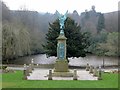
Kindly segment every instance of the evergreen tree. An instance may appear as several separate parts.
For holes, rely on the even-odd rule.
[[[100,14],[98,20],[97,30],[99,30],[97,32],[99,33],[101,30],[105,28],[105,22],[104,15],[102,14]]]
[[[89,44],[88,40],[89,36],[87,32],[81,33],[80,29],[81,29],[79,25],[78,26],[76,22],[75,24],[75,21],[70,18],[67,18],[65,22],[65,30],[64,28],[65,35],[67,39],[67,57],[81,57],[79,56],[83,57],[86,56],[86,50]],[[60,30],[59,20],[57,19],[56,21],[51,24],[49,24],[50,28],[49,26],[49,30],[47,34],[46,33],[46,38],[47,42],[45,46],[44,44],[43,46],[46,51],[46,54],[49,56],[57,56],[57,39],[55,39],[59,36]]]

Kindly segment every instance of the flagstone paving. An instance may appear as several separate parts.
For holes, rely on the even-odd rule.
[[[30,76],[27,76],[28,80],[48,80],[48,77],[47,76],[49,72],[49,69],[35,69],[34,72],[33,70],[31,74],[30,72]],[[90,72],[89,71],[81,70],[77,69],[77,72],[78,80],[97,80],[97,77],[93,77],[93,75],[88,73]],[[53,77],[53,80],[73,80],[73,77]],[[71,69],[69,69],[73,72],[75,70]]]

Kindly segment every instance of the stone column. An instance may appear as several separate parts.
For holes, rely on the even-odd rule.
[[[65,60],[66,58],[66,40],[67,38],[63,35],[65,34],[60,34],[58,38],[56,39],[58,40],[57,47],[57,56],[58,60]]]
[[[32,58],[31,63],[31,67],[33,71],[34,69],[34,62]]]
[[[59,37],[56,39],[58,40],[57,47],[57,57],[55,65],[55,70],[53,71],[58,72],[68,72],[69,71],[68,68],[68,62],[66,58],[66,39],[67,39],[64,35],[64,33],[60,33]]]
[[[93,76],[95,76],[96,78],[97,74],[97,68],[95,67],[94,69]]]
[[[26,76],[30,76],[29,70],[29,66],[27,66],[26,69]]]
[[[48,80],[52,80],[52,70],[49,70]]]
[[[40,64],[37,64],[37,68],[39,65]]]
[[[99,66],[98,75],[98,80],[102,80],[102,73],[101,66]]]
[[[77,70],[75,68],[73,76],[73,80],[77,80]]]
[[[23,76],[23,79],[26,80],[27,80],[26,69],[26,64],[24,64]]]
[[[91,64],[89,72],[91,75],[93,72],[93,66]]]
[[[32,66],[33,65],[29,64],[29,71],[28,69],[29,73],[32,73]]]
[[[86,67],[86,71],[89,71],[90,67],[88,63],[87,63]]]

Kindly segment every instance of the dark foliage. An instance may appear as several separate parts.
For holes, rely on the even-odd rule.
[[[86,50],[89,44],[88,40],[89,36],[87,32],[82,33],[80,30],[81,29],[79,25],[78,26],[76,22],[75,24],[75,21],[68,17],[66,20],[65,25],[65,30],[64,28],[65,34],[65,35],[67,38],[67,57],[85,57],[86,55]],[[47,42],[45,46],[44,44],[44,47],[46,51],[46,53],[50,56],[56,56],[57,54],[57,41],[56,39],[59,35],[60,30],[59,25],[59,21],[57,20],[51,24],[49,24],[50,28],[49,26],[49,30],[47,34],[46,33],[46,38]]]

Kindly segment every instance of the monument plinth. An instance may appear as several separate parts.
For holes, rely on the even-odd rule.
[[[63,29],[62,31],[61,29],[59,37],[56,39],[58,40],[57,47],[57,59],[55,65],[55,70],[53,71],[58,72],[68,72],[68,63],[66,57],[66,39],[67,39],[64,35]]]
[[[58,40],[57,47],[57,57],[56,62],[54,68],[55,68],[54,71],[53,76],[62,77],[73,77],[73,72],[70,71],[68,67],[68,62],[66,58],[66,41],[67,39],[64,34],[63,30],[61,30],[60,33],[59,37],[56,39]]]

